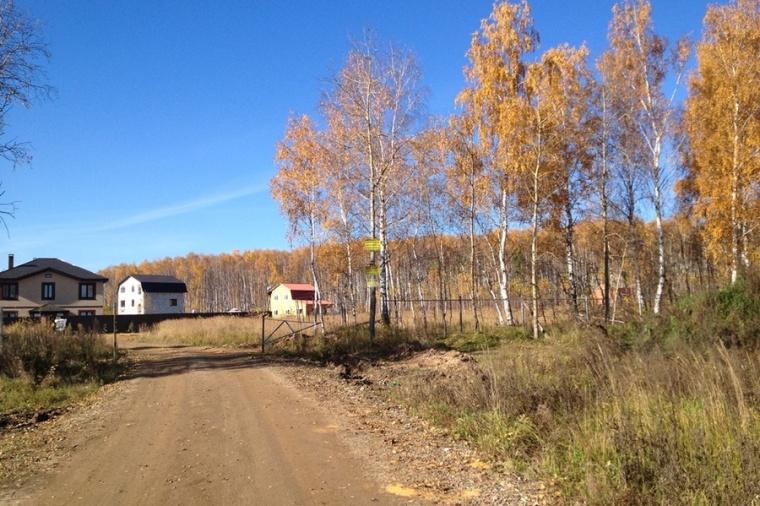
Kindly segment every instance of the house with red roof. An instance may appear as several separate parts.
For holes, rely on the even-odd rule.
[[[294,317],[301,318],[314,314],[315,300],[315,288],[312,284],[280,283],[272,289],[268,291],[270,310],[273,317],[282,318]],[[323,310],[333,306],[329,300],[320,300],[319,303]]]

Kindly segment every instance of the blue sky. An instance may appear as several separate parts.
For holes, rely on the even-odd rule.
[[[328,1],[222,0],[216,2],[189,0],[15,0],[18,6],[44,22],[42,31],[53,57],[46,67],[49,82],[57,91],[51,100],[12,110],[6,119],[7,137],[31,142],[32,166],[0,165],[3,201],[17,201],[15,218],[7,219],[8,233],[0,229],[0,252],[15,253],[16,265],[36,257],[56,257],[94,271],[110,265],[169,257],[261,249],[289,249],[286,225],[269,193],[269,181],[277,170],[272,157],[291,113],[315,114],[325,77],[343,64],[351,38],[359,38],[366,28],[417,53],[430,94],[429,113],[448,114],[464,81],[462,75],[472,34],[492,9],[492,0],[332,0]],[[613,0],[534,0],[530,2],[543,49],[562,43],[587,43],[595,56],[604,50]],[[699,38],[706,0],[652,0],[656,30],[672,39],[685,32]]]

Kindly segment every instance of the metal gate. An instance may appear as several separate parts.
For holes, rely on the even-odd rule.
[[[262,318],[262,332],[261,351],[264,352],[266,344],[272,344],[280,340],[318,326],[320,322],[306,322],[294,320],[288,320],[272,319],[272,321],[279,321],[279,323],[267,336],[266,329],[266,314]],[[290,332],[275,338],[274,335],[282,326],[286,326]],[[298,324],[298,328],[294,328],[292,324]]]

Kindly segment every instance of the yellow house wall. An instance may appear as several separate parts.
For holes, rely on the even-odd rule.
[[[274,317],[280,317],[295,316],[298,314],[297,301],[292,300],[290,289],[281,284],[273,290],[270,296],[270,309]]]

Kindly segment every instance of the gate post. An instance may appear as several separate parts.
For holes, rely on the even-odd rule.
[[[586,317],[586,321],[589,322],[590,320],[590,315],[589,304],[588,295],[585,295],[584,297],[585,307]]]
[[[114,301],[113,312],[113,359],[115,362],[118,358],[117,330],[117,323],[118,301],[118,292],[117,295],[117,300]]]
[[[265,322],[266,314],[262,314],[261,338],[261,352],[264,353],[265,349]]]
[[[463,304],[462,297],[460,294],[458,298],[459,310],[459,323],[460,333],[463,333]]]

